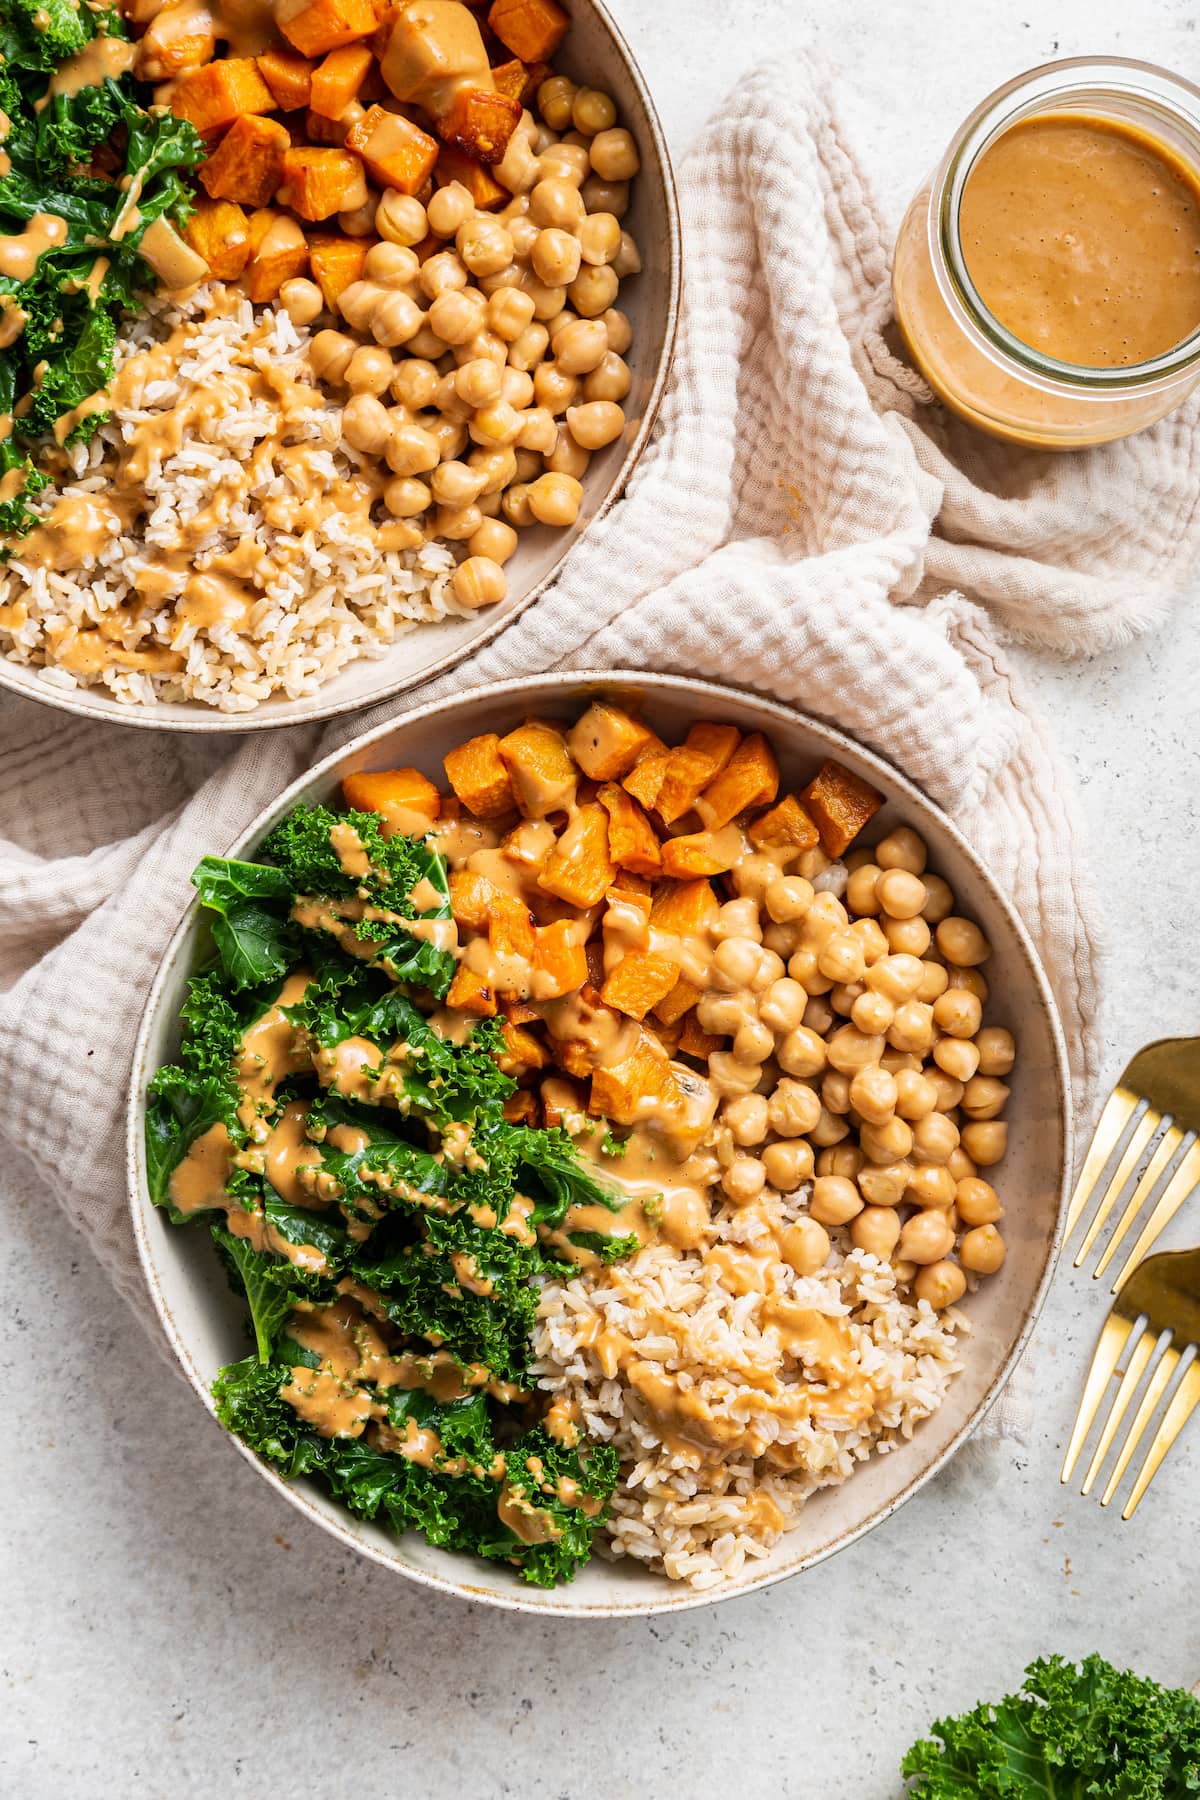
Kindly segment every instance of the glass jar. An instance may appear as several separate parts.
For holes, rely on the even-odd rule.
[[[1114,58],[1083,58],[1052,62],[1015,79],[991,94],[962,125],[938,168],[912,201],[899,232],[894,261],[893,294],[896,319],[913,362],[940,398],[969,422],[1003,439],[1045,448],[1081,447],[1123,437],[1159,419],[1182,400],[1200,380],[1200,329],[1154,360],[1119,367],[1089,368],[1054,360],[1015,338],[985,306],[966,268],[959,226],[964,187],[979,158],[1009,127],[1039,115],[1069,114],[1116,121],[1162,147],[1166,159],[1189,170],[1200,188],[1200,88],[1153,65]]]

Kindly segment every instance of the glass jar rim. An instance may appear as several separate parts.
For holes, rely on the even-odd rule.
[[[963,191],[976,161],[995,140],[1024,117],[1092,99],[1130,102],[1194,138],[1197,178],[1200,183],[1200,87],[1157,65],[1125,58],[1096,56],[1056,60],[1022,73],[989,94],[959,128],[933,178],[928,221],[929,248],[935,277],[945,300],[981,351],[1051,391],[1077,393],[1150,388],[1176,379],[1184,371],[1200,364],[1200,326],[1180,343],[1155,358],[1140,363],[1099,368],[1065,362],[1045,355],[1016,337],[989,311],[966,267],[958,228]]]

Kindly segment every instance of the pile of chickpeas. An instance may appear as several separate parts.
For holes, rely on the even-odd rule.
[[[845,1228],[854,1246],[894,1263],[900,1281],[939,1311],[963,1297],[968,1274],[987,1275],[1001,1268],[1006,1250],[997,1222],[1004,1212],[993,1186],[979,1173],[1002,1160],[1008,1139],[1003,1113],[1016,1051],[1010,1031],[982,1023],[989,944],[976,924],[956,914],[949,884],[926,869],[926,846],[915,830],[901,828],[847,857],[844,893],[821,851],[810,853],[787,875],[765,855],[747,856],[730,874],[735,896],[723,905],[715,925],[711,986],[697,1004],[703,1030],[732,1038],[730,1048],[711,1053],[708,1072],[722,1099],[715,1145],[724,1192],[735,1204],[749,1204],[769,1189],[785,1195],[812,1183],[807,1211],[780,1234],[781,1253],[798,1274],[814,1274],[831,1254],[830,1228]]]
[[[503,566],[516,550],[519,528],[537,523],[563,528],[576,522],[590,456],[622,436],[631,377],[624,355],[632,341],[629,320],[616,305],[621,281],[642,267],[637,245],[621,223],[640,161],[632,135],[618,125],[610,96],[553,75],[537,90],[539,121],[526,111],[493,175],[513,199],[499,212],[478,212],[466,186],[452,181],[423,202],[390,189],[358,214],[340,216],[343,230],[382,238],[367,254],[363,275],[340,295],[339,308],[349,331],[322,329],[311,343],[310,362],[317,380],[347,391],[341,436],[354,451],[384,460],[391,475],[381,496],[389,514],[410,529],[388,543],[415,546],[428,537],[463,545],[466,552],[451,581],[458,602],[472,609],[503,600],[508,586]],[[283,284],[280,300],[295,324],[312,325],[325,307],[316,284],[301,278]],[[421,259],[415,250],[432,235],[446,246]]]

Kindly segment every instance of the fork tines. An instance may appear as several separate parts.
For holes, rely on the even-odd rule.
[[[1121,1153],[1112,1176],[1104,1187],[1075,1259],[1076,1268],[1083,1264],[1156,1136],[1161,1133],[1093,1272],[1093,1279],[1103,1276],[1146,1203],[1154,1198],[1153,1207],[1114,1281],[1112,1292],[1118,1293],[1181,1206],[1200,1182],[1200,1139],[1168,1112],[1164,1112],[1124,1083],[1141,1059],[1136,1057],[1103,1109],[1069,1207],[1064,1236],[1067,1242],[1080,1222],[1104,1172],[1120,1147]]]
[[[1167,1453],[1200,1400],[1200,1362],[1194,1342],[1177,1349],[1169,1328],[1156,1333],[1144,1312],[1131,1319],[1113,1311],[1106,1320],[1092,1362],[1061,1474],[1063,1484],[1069,1481],[1112,1378],[1119,1383],[1100,1432],[1080,1490],[1085,1496],[1091,1491],[1143,1378],[1150,1374],[1130,1426],[1121,1444],[1101,1497],[1101,1506],[1109,1505],[1177,1371],[1183,1371],[1155,1431],[1120,1516],[1127,1520],[1132,1516]]]

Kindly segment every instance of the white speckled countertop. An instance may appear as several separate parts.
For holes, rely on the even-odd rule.
[[[1166,1464],[1139,1515],[1127,1526],[1058,1486],[1057,1463],[1080,1372],[1105,1308],[1099,1287],[1061,1271],[1031,1351],[1040,1410],[1030,1439],[980,1460],[969,1450],[884,1527],[815,1572],[757,1596],[658,1622],[548,1623],[468,1607],[407,1586],[332,1544],[279,1502],[219,1440],[190,1392],[158,1361],[48,1197],[29,1187],[0,1212],[0,1327],[7,1391],[0,1510],[5,1522],[0,1605],[0,1793],[24,1800],[205,1800],[224,1793],[262,1800],[301,1790],[335,1798],[403,1794],[422,1800],[521,1795],[523,1800],[628,1800],[652,1792],[814,1800],[898,1800],[900,1753],[934,1716],[1007,1691],[1036,1653],[1098,1651],[1174,1684],[1200,1679],[1200,1571],[1200,1418]],[[1200,78],[1200,40],[1189,0],[999,0],[975,9],[955,0],[609,0],[644,64],[674,149],[681,153],[742,67],[770,58],[786,81],[788,55],[815,43],[842,64],[851,118],[892,220],[962,114],[1002,78],[1055,55],[1113,51],[1160,61]],[[1079,777],[1111,923],[1110,1073],[1141,1040],[1200,1029],[1200,942],[1197,938],[1200,643],[1200,582],[1159,637],[1081,666],[1022,665]]]

